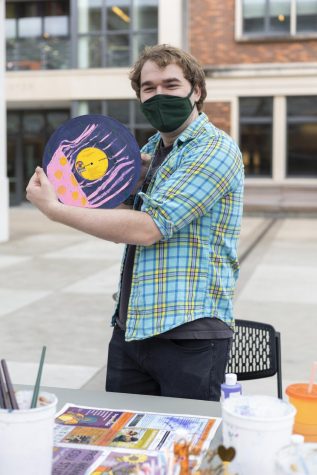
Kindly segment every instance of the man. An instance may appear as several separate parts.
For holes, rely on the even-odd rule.
[[[205,79],[202,68],[192,56],[179,49],[166,45],[159,45],[145,50],[131,71],[130,78],[143,112],[157,132],[143,148],[143,171],[149,167],[142,187],[132,199],[134,209],[129,209],[129,202],[113,210],[89,209],[66,206],[59,202],[42,169],[37,169],[27,189],[27,198],[51,219],[106,240],[128,244],[123,262],[118,303],[113,319],[114,331],[109,347],[106,389],[110,391],[218,400],[231,344],[233,319],[232,300],[239,267],[237,257],[237,244],[240,231],[244,175],[241,154],[232,139],[211,124],[205,114],[201,112],[206,93]]]

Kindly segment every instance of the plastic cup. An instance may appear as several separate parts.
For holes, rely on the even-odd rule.
[[[43,397],[45,404],[35,408],[29,409],[32,397],[32,391],[17,391],[16,396],[19,406],[23,409],[15,410],[0,409],[0,473],[7,474],[42,475],[51,475],[52,470],[54,421],[56,410],[57,399],[55,395],[49,393],[41,392],[39,396],[39,402]]]
[[[295,419],[294,429],[294,433],[300,434],[304,436],[306,442],[317,442],[317,384],[312,385],[312,391],[308,394],[308,384],[302,383],[289,385],[286,389],[286,393],[289,398],[289,402],[296,408],[297,412]]]
[[[295,415],[295,408],[287,402],[273,397],[251,395],[253,396],[241,396],[238,398],[229,398],[224,401],[222,405],[223,429],[223,442],[226,447],[234,447],[236,451],[235,457],[231,463],[230,468],[231,471],[240,475],[268,475],[274,473],[275,461],[275,455],[280,448],[289,444]]]
[[[313,443],[302,443],[300,444],[292,444],[279,450],[276,457],[276,475],[310,475],[317,474],[317,444]]]

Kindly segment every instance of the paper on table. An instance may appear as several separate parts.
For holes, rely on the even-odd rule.
[[[56,416],[55,433],[55,446],[62,447],[71,447],[75,449],[74,444],[81,449],[103,451],[103,457],[107,464],[120,463],[131,463],[133,453],[136,460],[144,459],[144,463],[158,464],[157,457],[165,451],[171,451],[174,443],[175,431],[185,428],[191,441],[191,447],[198,453],[208,448],[221,422],[221,418],[187,415],[123,410],[117,410],[84,406],[77,406],[68,402],[59,412]],[[94,460],[93,467],[97,467],[100,461],[99,456],[97,461]],[[87,474],[92,472],[87,470]]]

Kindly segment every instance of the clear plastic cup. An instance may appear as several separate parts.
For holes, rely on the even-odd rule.
[[[304,436],[306,442],[317,442],[317,384],[313,384],[312,391],[308,394],[308,384],[303,383],[289,385],[286,389],[286,394],[288,395],[289,401],[297,410],[294,427],[294,433],[300,434]]]
[[[293,443],[279,450],[276,457],[276,475],[310,475],[317,474],[317,443],[309,443],[295,444]]]
[[[234,447],[236,451],[236,455],[230,465],[230,470],[234,473],[241,475],[269,475],[274,474],[275,460],[275,455],[280,448],[289,444],[296,411],[293,406],[285,401],[273,397],[252,395],[248,396],[241,396],[237,398],[227,398],[222,405],[223,429],[223,442],[226,447]]]
[[[38,407],[30,409],[32,395],[32,391],[17,391],[16,396],[19,406],[23,409],[15,410],[0,409],[0,473],[7,474],[42,475],[51,475],[52,469],[53,447],[53,434],[57,400],[56,396],[53,394],[41,392],[38,401]]]

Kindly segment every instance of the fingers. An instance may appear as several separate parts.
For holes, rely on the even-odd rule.
[[[146,163],[151,161],[151,155],[145,153],[141,153],[141,158],[143,163],[144,162]]]
[[[145,176],[150,165],[151,159],[152,158],[151,155],[143,153],[141,155],[142,162],[141,165],[141,177],[143,180]]]
[[[36,167],[35,173],[37,176],[41,184],[47,183],[48,179],[42,168],[38,166],[39,167]]]
[[[42,186],[44,178],[45,177],[46,179],[46,176],[42,168],[38,167],[37,166],[33,175],[32,175],[26,188],[26,198],[30,201],[31,201],[34,189],[38,189]]]
[[[28,184],[26,190],[30,189],[33,186],[38,186],[40,185],[40,181],[37,173],[35,171],[34,173],[30,179]]]

